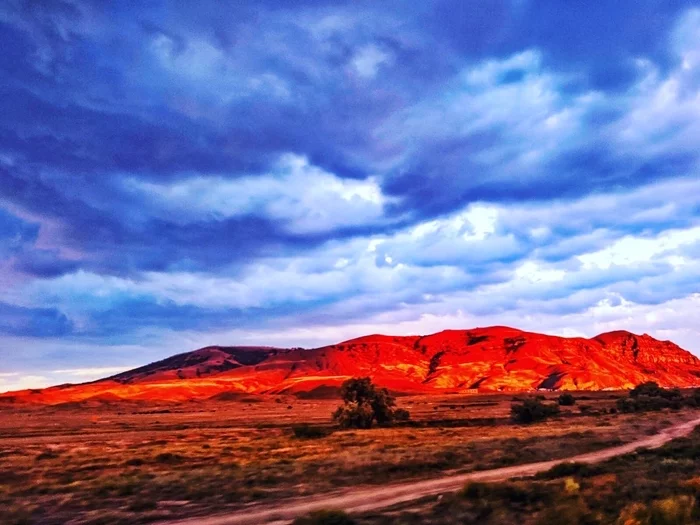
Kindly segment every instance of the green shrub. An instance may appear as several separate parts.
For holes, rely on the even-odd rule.
[[[349,428],[368,429],[372,427],[374,419],[374,414],[370,405],[365,403],[351,402],[346,402],[343,406],[339,407],[332,415],[332,419],[337,422],[341,428]]]
[[[497,506],[504,504],[509,507],[519,508],[540,503],[548,503],[551,499],[551,495],[549,489],[543,485],[514,483],[511,482],[497,483],[470,482],[464,486],[462,490],[457,494],[459,498],[482,503],[486,501],[499,504]]]
[[[575,405],[576,401],[575,397],[571,394],[567,392],[568,393],[562,393],[558,398],[558,404],[561,406],[571,406]]]
[[[353,378],[345,381],[341,387],[341,394],[344,404],[332,414],[332,418],[343,428],[358,428],[367,429],[372,427],[375,423],[381,426],[386,426],[396,421],[406,421],[411,417],[406,409],[395,409],[395,399],[386,388],[377,388],[368,376],[363,378]]]
[[[657,383],[652,381],[649,381],[638,385],[629,392],[630,397],[646,396],[653,397],[657,397],[661,396],[662,389]]]
[[[410,414],[408,410],[402,408],[398,408],[394,410],[394,415],[393,413],[394,420],[398,422],[403,421],[408,421],[410,418]]]
[[[601,466],[588,464],[579,462],[564,462],[554,466],[550,469],[535,476],[536,479],[553,479],[572,476],[587,477],[598,475],[604,472],[603,468]]]
[[[354,520],[343,511],[333,510],[320,510],[310,513],[309,515],[295,519],[292,525],[355,525],[356,521]]]
[[[670,409],[677,410],[681,408],[685,405],[690,406],[697,406],[696,393],[691,394],[688,398],[684,398],[681,392],[678,388],[674,388],[664,389],[654,382],[651,381],[640,384],[629,392],[629,397],[618,399],[617,404],[618,411],[629,413],[634,412],[657,411],[665,409]]]
[[[543,403],[543,398],[538,397],[524,399],[520,404],[514,402],[511,406],[511,417],[515,422],[527,424],[545,420],[550,417],[559,413],[559,406],[554,404],[547,404]]]

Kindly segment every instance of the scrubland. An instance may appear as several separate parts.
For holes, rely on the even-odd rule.
[[[340,401],[263,396],[171,405],[124,403],[83,406],[33,407],[7,406],[0,408],[0,524],[30,523],[140,523],[225,512],[258,503],[283,502],[285,498],[351,489],[361,487],[565,457],[628,442],[698,414],[694,409],[627,414],[613,412],[620,394],[612,392],[576,394],[576,405],[561,407],[561,413],[547,421],[528,425],[514,424],[509,417],[513,395],[413,396],[398,398],[398,405],[411,411],[412,421],[394,427],[363,430],[339,430],[330,425],[330,414]],[[573,521],[543,521],[555,507],[560,515],[618,517],[622,505],[654,492],[652,507],[628,511],[653,513],[653,505],[686,507],[700,485],[700,436],[695,434],[680,445],[607,463],[600,470],[553,473],[547,479],[468,487],[461,494],[445,496],[441,501],[420,501],[411,507],[354,517],[360,523],[385,524],[422,523],[577,523]],[[660,486],[662,476],[670,476],[668,485]]]

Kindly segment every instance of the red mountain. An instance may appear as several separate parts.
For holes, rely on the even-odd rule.
[[[208,347],[175,356],[95,382],[2,394],[0,399],[54,404],[81,401],[102,402],[106,399],[153,399],[178,401],[236,394],[320,394],[333,390],[349,377],[370,376],[375,382],[396,392],[415,393],[440,393],[518,391],[542,389],[580,390],[621,389],[630,388],[644,381],[655,381],[664,386],[700,386],[700,359],[672,343],[623,331],[605,333],[591,339],[558,337],[528,332],[506,327],[490,327],[470,330],[450,330],[427,336],[399,336],[371,335],[329,346],[309,350],[262,347]]]

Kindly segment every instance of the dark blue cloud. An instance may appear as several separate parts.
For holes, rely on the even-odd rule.
[[[61,312],[52,308],[27,308],[0,302],[0,333],[15,335],[42,337],[67,335],[74,329],[70,320]]]
[[[249,328],[287,318],[328,323],[391,310],[398,303],[416,309],[442,303],[432,295],[472,292],[482,286],[507,282],[521,262],[530,260],[574,273],[581,270],[576,255],[601,249],[625,235],[642,236],[695,225],[700,212],[684,205],[644,217],[646,202],[623,210],[586,208],[547,218],[547,206],[562,207],[588,196],[629,194],[637,187],[693,175],[700,159],[694,115],[684,104],[697,91],[699,79],[683,64],[675,29],[694,2],[649,0],[602,3],[506,0],[405,3],[307,1],[230,3],[52,1],[40,2],[11,0],[0,7],[0,271],[5,271],[15,299],[35,282],[55,284],[76,273],[119,279],[119,287],[142,282],[148,272],[212,275],[247,285],[255,271],[285,269],[294,280],[356,264],[356,280],[333,294],[301,294],[248,308],[186,306],[169,300],[167,285],[150,296],[117,297],[111,306],[75,308],[55,299],[56,309],[0,304],[0,330],[13,334],[107,338],[146,327],[201,330],[224,328],[234,322]],[[280,198],[276,209],[253,192],[254,207],[196,214],[164,203],[186,181],[277,180],[279,160],[288,153],[307,160],[311,170],[324,170],[345,201],[383,202],[383,213],[352,222],[340,209],[318,209],[318,196],[297,222],[327,221],[328,228],[294,228],[283,207],[296,205],[318,188],[301,184],[292,198]],[[585,272],[543,292],[556,301],[548,307],[566,314],[600,300],[600,290],[563,305],[566,296],[620,284],[621,292],[644,303],[680,294],[690,272],[666,293],[656,283],[643,293],[627,285],[673,271],[664,262],[644,266]],[[523,202],[543,212],[519,225],[501,216],[491,236],[471,245],[460,245],[463,233],[418,239],[405,235],[406,228],[439,220],[478,201],[507,209]],[[463,273],[402,276],[385,289],[372,288],[373,272],[399,264],[434,273],[444,266]],[[499,301],[480,298],[471,311],[485,313],[517,308],[520,299],[508,296]],[[679,85],[666,109],[652,113],[654,96],[669,77]],[[375,181],[380,195],[353,194],[346,182]],[[372,268],[362,267],[370,238],[385,242],[367,257]],[[540,238],[530,231],[537,228],[548,230]],[[294,267],[307,264],[307,274]]]
[[[32,224],[24,221],[0,207],[0,253],[6,257],[20,249],[26,243],[33,242],[37,236],[39,228],[38,224]]]

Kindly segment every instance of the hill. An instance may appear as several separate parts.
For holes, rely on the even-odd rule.
[[[316,349],[212,346],[181,354],[95,382],[0,394],[0,400],[52,404],[93,400],[146,400],[179,401],[204,399],[225,394],[287,394],[324,397],[330,395],[349,377],[370,376],[374,382],[395,392],[412,393],[514,392],[542,389],[569,390],[593,390],[630,388],[644,381],[655,381],[664,386],[692,387],[700,385],[700,359],[671,342],[657,340],[648,335],[637,335],[624,331],[604,333],[591,339],[557,337],[505,327],[490,327],[467,330],[449,330],[426,336],[399,336],[371,335]]]

